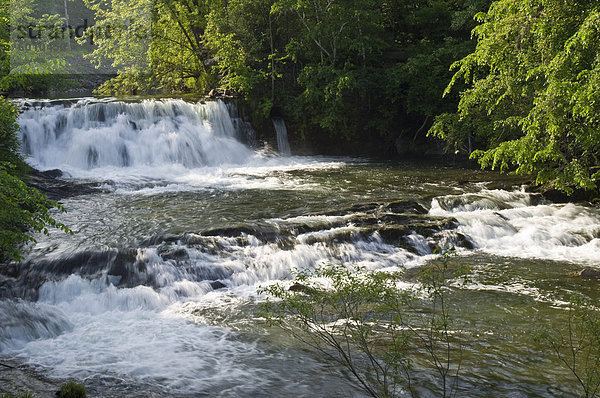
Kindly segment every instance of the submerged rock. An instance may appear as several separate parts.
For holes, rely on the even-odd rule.
[[[334,216],[340,216],[355,213],[389,212],[397,214],[427,214],[427,209],[422,204],[414,200],[400,200],[400,201],[381,203],[377,202],[357,204],[344,209],[324,212],[323,215]]]
[[[556,189],[551,183],[539,186],[535,185],[530,185],[526,190],[527,192],[536,193],[545,199],[554,203],[565,203],[588,202],[593,201],[598,198],[598,193],[593,190],[576,189],[569,195],[563,191]]]
[[[209,283],[213,289],[214,290],[222,289],[227,287],[228,286],[219,281],[213,281]]]
[[[583,279],[600,279],[600,270],[598,270],[590,268],[586,268],[574,274],[577,276]]]
[[[170,260],[181,261],[189,259],[189,254],[185,249],[181,247],[177,248],[171,247],[167,245],[162,245],[158,247],[157,252],[162,259],[166,261],[166,260]]]

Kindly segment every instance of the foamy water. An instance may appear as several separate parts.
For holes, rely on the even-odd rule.
[[[289,279],[294,272],[329,264],[357,265],[369,270],[412,268],[434,260],[433,247],[458,245],[461,255],[474,253],[523,259],[542,259],[600,267],[600,211],[587,206],[549,204],[523,191],[486,190],[480,182],[457,194],[431,197],[427,216],[384,207],[391,200],[413,200],[420,187],[412,181],[386,193],[375,207],[348,209],[373,197],[372,173],[385,176],[403,171],[373,170],[363,161],[337,158],[281,156],[251,147],[247,130],[241,131],[225,103],[190,104],[179,100],[98,103],[85,100],[71,106],[61,105],[27,110],[21,115],[22,137],[30,163],[44,169],[61,168],[70,179],[98,182],[106,192],[65,201],[68,223],[78,233],[72,238],[53,232],[49,238],[43,237],[28,258],[32,276],[38,272],[49,280],[35,288],[38,295],[35,303],[16,296],[0,301],[0,353],[42,368],[52,376],[91,380],[101,376],[121,378],[173,394],[204,394],[210,396],[268,396],[273,395],[324,396],[344,388],[345,381],[330,383],[323,363],[297,350],[271,346],[264,341],[265,329],[255,315],[259,286]],[[524,279],[515,284],[487,283],[472,284],[468,289],[516,294],[538,299],[543,293]],[[413,230],[395,234],[385,228],[400,228],[404,218],[424,217]],[[447,219],[446,229],[427,233],[419,225]],[[445,189],[441,181],[424,181],[422,189]],[[326,202],[334,205],[335,215],[316,212]],[[123,265],[116,262],[117,251],[130,250]],[[60,274],[61,260],[69,263],[75,272]],[[103,261],[94,260],[93,253],[106,254]],[[226,287],[215,290],[216,281]]]
[[[458,231],[471,238],[478,249],[498,255],[526,258],[536,258],[583,263],[600,267],[600,213],[595,209],[574,204],[532,204],[530,195],[523,192],[510,192],[499,190],[490,191],[484,190],[476,194],[441,197],[433,200],[430,214],[455,217],[460,223]]]

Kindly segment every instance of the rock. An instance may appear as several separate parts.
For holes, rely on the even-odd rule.
[[[137,250],[133,248],[128,249],[119,249],[115,258],[108,261],[107,264],[111,264],[107,274],[121,277],[117,286],[124,287],[133,287],[143,282],[144,278],[137,275],[146,271],[146,264],[142,261],[137,261]]]
[[[216,96],[216,94],[215,89],[211,89],[209,93],[208,92],[208,97],[211,98],[215,98]]]
[[[166,261],[167,260],[172,260],[181,261],[189,259],[189,254],[185,249],[180,247],[178,248],[169,247],[168,245],[162,245],[158,247],[157,252],[162,259]]]
[[[586,268],[574,274],[577,276],[584,279],[600,279],[600,270],[598,270],[590,268]]]
[[[53,391],[56,391],[60,386],[60,381],[50,379],[41,373],[15,360],[4,359],[0,365],[0,396],[9,395],[18,392],[30,391],[35,397],[46,398],[54,398]]]
[[[100,192],[101,191],[96,183],[78,183],[66,180],[60,179],[63,175],[62,171],[58,169],[50,170],[43,172],[33,169],[31,169],[29,173],[28,185],[33,187],[46,194],[49,199],[57,201],[66,198],[82,195]]]
[[[53,169],[51,170],[43,171],[42,174],[47,177],[53,179],[64,176],[63,175],[63,172],[59,169]]]
[[[422,205],[416,201],[410,200],[403,200],[399,201],[393,202],[387,205],[387,208],[394,213],[399,214],[399,213],[422,214],[427,214],[428,210]]]
[[[597,193],[593,190],[587,191],[580,189],[575,189],[571,195],[567,195],[566,193],[555,188],[550,184],[546,184],[541,186],[530,186],[525,190],[528,192],[539,193],[545,199],[555,203],[563,203],[586,202],[593,201],[596,197]]]
[[[380,203],[376,202],[372,203],[363,203],[354,205],[343,209],[325,212],[320,214],[333,216],[353,214],[354,213],[366,213],[387,212],[391,212],[395,214],[427,214],[428,210],[421,204],[413,200],[401,200],[388,203]]]
[[[305,285],[298,283],[294,283],[288,290],[290,291],[303,293],[308,294],[312,294],[314,291],[314,289]]]
[[[214,281],[210,282],[210,284],[213,289],[214,290],[223,289],[221,288],[226,288],[227,286],[219,281]]]
[[[203,231],[201,232],[201,236],[206,237],[227,237],[240,238],[246,235],[252,235],[263,242],[276,243],[286,237],[275,227],[271,226],[241,225],[238,226],[235,226],[223,228],[219,228]],[[185,244],[193,242],[186,239]]]
[[[54,281],[63,279],[74,273],[86,279],[96,279],[106,275],[118,277],[118,282],[114,279],[110,280],[120,287],[134,287],[141,284],[152,285],[154,282],[152,274],[147,274],[145,259],[137,260],[137,248],[120,248],[96,249],[90,248],[50,257],[43,255],[29,258],[19,263],[11,263],[0,267],[0,293],[1,297],[12,297],[16,296],[34,301],[38,299],[38,288],[48,281]]]
[[[178,241],[183,239],[183,237],[174,234],[170,234],[161,234],[152,236],[142,241],[140,244],[141,247],[145,247],[154,246],[160,244],[167,244],[174,243]]]

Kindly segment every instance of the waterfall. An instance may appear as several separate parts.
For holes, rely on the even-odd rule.
[[[286,126],[284,120],[280,118],[274,118],[272,120],[277,136],[277,141],[279,154],[283,156],[290,156],[291,152],[288,140]]]
[[[227,105],[221,101],[202,103],[189,103],[182,100],[146,100],[138,102],[80,100],[74,103],[64,102],[21,102],[22,111],[19,119],[22,150],[40,168],[61,168],[65,167],[88,170],[103,167],[124,168],[138,166],[151,166],[178,165],[189,168],[227,164],[243,164],[255,153],[246,143],[251,143],[253,138],[247,126],[231,116]],[[240,125],[245,131],[240,132]]]

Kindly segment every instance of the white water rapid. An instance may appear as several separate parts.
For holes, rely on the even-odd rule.
[[[357,159],[290,156],[283,120],[273,119],[278,136],[280,156],[256,147],[251,127],[224,102],[190,103],[181,100],[103,101],[87,99],[69,102],[22,101],[21,126],[22,147],[31,164],[43,170],[62,169],[64,182],[94,184],[98,191],[61,199],[68,213],[56,215],[76,233],[72,237],[54,230],[27,253],[25,261],[0,276],[0,357],[15,358],[53,377],[83,380],[97,396],[126,396],[134,390],[141,396],[220,397],[299,397],[363,396],[343,378],[330,372],[332,365],[257,318],[258,287],[288,279],[295,270],[310,270],[322,264],[358,265],[370,270],[413,268],[435,259],[434,246],[456,246],[463,262],[473,260],[475,289],[500,291],[518,295],[519,308],[506,310],[519,314],[543,299],[556,306],[557,281],[581,267],[600,268],[600,210],[581,204],[553,204],[518,187],[506,190],[486,188],[495,175],[472,170],[375,163]],[[499,344],[484,341],[496,325],[482,316],[471,323],[477,328],[464,336],[479,336],[489,348]],[[519,384],[512,390],[535,396],[536,381]],[[504,309],[495,299],[465,300],[467,306],[475,302]],[[536,283],[540,275],[555,284],[547,291]],[[487,380],[493,396],[511,395]],[[506,384],[515,383],[517,376],[507,369]],[[481,278],[495,272],[501,273],[489,281]],[[551,271],[558,276],[553,279],[544,276]]]
[[[59,168],[67,170],[147,166],[157,168],[178,165],[188,168],[245,163],[255,152],[241,141],[249,137],[241,137],[235,127],[238,123],[230,117],[228,107],[221,101],[194,104],[179,100],[145,100],[141,102],[90,102],[82,100],[73,105],[45,106],[43,111],[33,106],[22,113],[19,120],[24,153],[33,159],[34,163],[44,168]]]
[[[475,248],[495,255],[528,258],[533,258],[582,263],[597,267],[600,267],[600,215],[597,209],[571,204],[553,204],[546,202],[533,201],[530,194],[523,192],[509,192],[501,190],[483,190],[475,194],[452,195],[437,198],[432,201],[430,214],[436,216],[455,217],[459,223],[457,231],[471,238]]]

